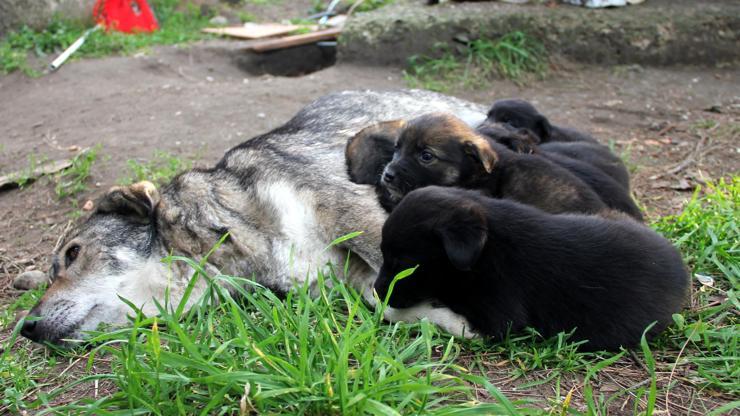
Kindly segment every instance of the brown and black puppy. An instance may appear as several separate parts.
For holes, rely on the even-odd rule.
[[[629,193],[629,188],[620,183],[608,173],[613,170],[620,171],[619,167],[624,167],[621,161],[602,145],[582,142],[555,142],[547,143],[537,146],[535,135],[528,129],[512,129],[499,124],[495,125],[489,123],[476,129],[476,131],[494,141],[502,144],[518,153],[536,154],[566,169],[585,183],[595,192],[608,207],[622,212],[640,221],[644,220],[642,214]],[[596,147],[603,147],[607,154],[603,157],[598,156],[602,151]],[[594,150],[587,156],[579,157],[579,151],[588,152]],[[553,145],[562,148],[556,151],[552,149]],[[625,168],[624,174],[628,182],[628,175]]]
[[[396,208],[383,225],[381,248],[384,262],[374,286],[381,300],[388,298],[388,305],[395,308],[406,308],[428,301],[440,303],[466,318],[472,332],[499,340],[510,330],[516,332],[530,326],[546,337],[575,329],[574,339],[588,341],[581,348],[591,350],[611,350],[638,345],[644,330],[654,322],[658,323],[646,334],[652,338],[672,322],[672,313],[678,313],[686,301],[689,278],[680,254],[670,242],[647,227],[629,219],[609,219],[591,215],[554,215],[514,201],[488,198],[475,191],[450,188],[428,187],[411,192]],[[417,266],[412,274],[391,284],[398,273]]]
[[[380,185],[389,195],[391,204],[396,204],[411,190],[430,185],[452,186],[482,190],[494,198],[507,198],[532,205],[551,213],[571,212],[596,213],[606,211],[607,207],[597,194],[585,183],[566,169],[538,155],[516,153],[502,145],[491,141],[478,134],[461,120],[447,113],[430,113],[408,121],[399,134],[392,160],[385,168]]]

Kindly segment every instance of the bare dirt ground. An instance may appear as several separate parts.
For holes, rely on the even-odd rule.
[[[213,165],[227,149],[288,120],[302,106],[325,93],[347,89],[387,89],[404,87],[402,72],[398,69],[337,66],[299,78],[256,76],[238,70],[229,57],[202,46],[159,48],[148,54],[72,62],[55,74],[31,80],[19,74],[0,76],[0,174],[27,168],[29,155],[51,159],[69,158],[71,149],[102,145],[99,158],[93,168],[89,191],[75,197],[80,206],[127,176],[127,159],[149,160],[157,149],[197,160],[196,165]],[[714,68],[662,69],[634,67],[614,68],[571,67],[557,70],[545,79],[521,87],[509,81],[494,81],[480,91],[455,91],[451,94],[487,105],[496,98],[520,97],[533,101],[552,121],[590,131],[621,154],[632,169],[634,193],[651,217],[678,212],[697,184],[740,171],[740,71]],[[8,286],[16,273],[33,268],[48,269],[48,255],[75,208],[70,200],[58,200],[49,181],[43,179],[22,189],[0,191],[0,306],[9,303],[19,294]],[[682,398],[671,401],[677,414],[698,413],[728,399],[701,394],[688,381],[680,386]],[[644,370],[625,359],[602,382],[628,388],[632,372],[644,374]],[[507,394],[521,395],[504,370],[492,363],[490,376]],[[30,347],[19,341],[21,349]]]

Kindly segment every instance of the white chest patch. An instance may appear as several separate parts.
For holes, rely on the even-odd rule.
[[[281,286],[287,289],[291,286],[290,280],[302,281],[308,278],[312,280],[316,279],[316,271],[318,267],[323,267],[328,261],[341,265],[341,259],[336,256],[334,250],[324,250],[328,244],[319,228],[316,217],[313,196],[308,192],[300,192],[293,186],[285,182],[275,182],[259,188],[258,195],[261,199],[276,215],[279,222],[280,236],[276,236],[272,242],[271,258],[272,266],[270,270],[274,274],[271,278],[282,282]]]

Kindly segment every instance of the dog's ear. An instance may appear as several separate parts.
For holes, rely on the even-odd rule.
[[[101,199],[98,203],[97,212],[102,213],[112,213],[129,216],[147,223],[151,219],[160,201],[160,195],[154,184],[148,181],[142,181],[129,186],[113,187]]]
[[[542,115],[538,114],[535,119],[533,128],[536,135],[538,135],[541,141],[548,141],[551,135],[552,127],[548,119]]]
[[[463,140],[463,145],[465,153],[469,155],[479,162],[487,173],[491,173],[498,159],[498,156],[488,141],[484,138],[478,135],[473,135]]]
[[[531,130],[526,128],[521,128],[516,130],[515,134],[513,136],[512,147],[514,147],[517,152],[522,153],[535,153],[537,146],[542,142],[539,136]]]
[[[478,260],[485,246],[488,236],[487,222],[484,209],[476,203],[467,203],[454,209],[446,221],[440,222],[435,231],[442,241],[446,254],[453,265],[457,270],[467,271],[471,270]]]

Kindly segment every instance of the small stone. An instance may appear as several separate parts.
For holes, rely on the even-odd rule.
[[[85,211],[90,211],[94,208],[94,204],[92,200],[87,200],[82,207],[82,210]]]
[[[14,279],[12,285],[15,289],[22,290],[29,290],[36,289],[44,283],[48,282],[48,278],[46,274],[40,271],[36,270],[32,270],[20,274]]]
[[[217,26],[224,26],[228,24],[228,20],[223,16],[218,15],[216,16],[215,16],[209,20],[209,24]]]
[[[67,150],[71,152],[78,152],[80,149],[80,147],[76,145],[71,145],[73,146],[69,146]]]

